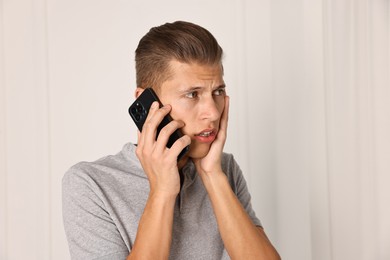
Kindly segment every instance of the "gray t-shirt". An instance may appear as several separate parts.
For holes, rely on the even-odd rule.
[[[149,193],[149,182],[135,153],[135,145],[128,142],[118,154],[105,157],[93,162],[81,162],[70,168],[64,176],[62,181],[63,189],[63,216],[65,230],[72,259],[105,259],[110,260],[125,259],[133,247],[137,232],[138,224],[143,212]],[[193,163],[189,161],[183,168],[184,182],[175,206],[170,259],[229,259],[219,232],[214,213],[207,193]],[[245,180],[239,167],[232,155],[223,153],[222,168],[228,177],[230,185],[255,225],[262,226],[252,209],[250,196]]]

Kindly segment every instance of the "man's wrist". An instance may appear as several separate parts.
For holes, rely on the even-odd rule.
[[[148,200],[151,200],[155,202],[156,203],[160,203],[166,205],[168,205],[172,203],[174,204],[178,195],[178,193],[163,191],[150,191]]]
[[[224,182],[226,181],[227,183],[227,177],[225,173],[221,170],[216,170],[218,171],[208,173],[204,173],[200,174],[201,179],[206,188],[206,189],[214,187],[217,185],[219,185]]]

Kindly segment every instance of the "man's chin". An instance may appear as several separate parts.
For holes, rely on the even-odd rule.
[[[201,159],[207,156],[208,153],[210,149],[210,145],[201,145],[203,146],[199,146],[191,147],[189,152],[188,155],[190,157],[193,159]]]

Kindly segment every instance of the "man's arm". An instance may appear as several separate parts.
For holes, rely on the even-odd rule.
[[[173,215],[176,196],[161,196],[157,194],[150,194],[143,214],[139,223],[136,239],[132,250],[127,259],[129,260],[134,259],[168,259],[169,255],[172,235]]]
[[[226,175],[222,172],[209,174],[203,173],[201,177],[210,198],[218,224],[219,230],[227,251],[232,259],[264,259],[268,260],[277,259],[281,259],[277,252],[268,239],[262,228],[255,226],[231,188]]]
[[[222,152],[226,140],[228,121],[229,101],[229,97],[225,96],[225,107],[221,118],[220,127],[216,139],[213,143],[206,157],[194,160],[198,172],[209,195],[217,221],[220,233],[226,249],[232,259],[254,259],[258,260],[262,259],[267,260],[280,259],[279,255],[266,236],[263,230],[255,226],[233,191],[224,172],[222,170]]]
[[[188,136],[184,136],[177,140],[170,149],[166,149],[166,144],[171,134],[177,129],[183,126],[184,122],[174,121],[171,122],[161,130],[156,142],[156,130],[165,115],[169,113],[171,108],[169,105],[159,109],[157,102],[154,102],[143,127],[143,131],[138,136],[138,143],[136,153],[148,178],[150,186],[150,190],[149,197],[139,224],[134,245],[127,259],[168,259],[172,237],[172,233],[174,209],[176,198],[180,190],[180,180],[177,163],[177,158],[179,154],[191,141]]]

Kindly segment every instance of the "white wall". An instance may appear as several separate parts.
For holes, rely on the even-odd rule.
[[[229,126],[229,137],[226,150],[234,153],[246,176],[253,198],[253,205],[267,232],[284,259],[358,259],[390,259],[390,209],[387,204],[390,199],[390,61],[390,5],[388,0],[231,0],[165,1],[83,0],[0,0],[0,232],[0,259],[69,259],[61,218],[61,177],[71,165],[82,160],[92,160],[118,151],[125,142],[137,140],[135,129],[127,113],[127,107],[132,102],[135,84],[133,54],[139,40],[150,27],[178,19],[192,21],[210,29],[225,50],[225,78],[232,101]]]

